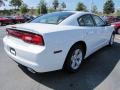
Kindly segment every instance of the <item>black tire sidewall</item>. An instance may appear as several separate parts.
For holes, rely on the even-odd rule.
[[[117,29],[117,34],[120,34],[119,32],[120,28]]]
[[[77,45],[73,46],[70,50],[68,54],[64,65],[64,69],[68,71],[69,72],[78,72],[80,68],[80,65],[79,68],[75,69],[74,70],[71,66],[71,59],[72,55],[75,50],[80,49],[82,51],[82,55],[83,55],[84,55],[83,53],[83,49],[82,49],[81,45]],[[82,57],[82,59],[83,61],[83,56]],[[82,62],[82,61],[81,61],[81,62]]]
[[[112,46],[114,44],[114,40],[113,43],[112,45],[111,43],[112,38],[115,38],[115,34],[113,32],[110,38],[109,45],[110,46]]]
[[[2,22],[0,22],[0,26],[2,26]]]

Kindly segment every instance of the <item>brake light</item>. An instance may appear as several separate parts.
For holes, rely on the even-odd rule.
[[[7,30],[8,35],[19,38],[20,39],[28,43],[31,43],[37,45],[44,45],[44,41],[42,36],[40,35],[39,35],[32,33],[25,32],[16,30],[11,30],[7,29],[6,32]]]

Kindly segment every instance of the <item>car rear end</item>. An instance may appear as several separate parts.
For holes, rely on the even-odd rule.
[[[5,23],[6,24],[12,24],[12,19],[7,18],[6,17],[4,21]]]
[[[16,16],[15,18],[18,24],[19,23],[24,23],[25,21],[25,19],[21,16]]]
[[[71,28],[75,28],[70,26],[71,25],[66,22],[62,23],[62,21],[67,20],[67,17],[69,21],[70,19],[74,13],[72,12],[56,12],[54,13],[48,14],[41,16],[40,16],[28,23],[20,24],[9,26],[7,26],[7,35],[4,39],[4,46],[5,50],[9,56],[11,58],[17,62],[31,69],[33,70],[31,71],[42,72],[46,72],[58,70],[63,68],[64,61],[68,52],[66,47],[63,46],[63,40],[61,43],[61,37],[64,33],[66,31],[71,30]],[[69,26],[65,26],[68,25],[70,25]],[[65,50],[64,51],[64,52],[61,51]],[[61,23],[63,24],[60,24]]]
[[[0,22],[1,24],[0,25],[7,24],[11,24],[12,22],[12,20],[8,18],[2,17],[0,17]]]
[[[9,57],[13,59],[14,61],[27,67],[27,68],[31,68],[30,69],[35,71],[36,72],[45,72],[45,70],[44,63],[46,62],[42,62],[43,61],[43,57],[42,59],[41,55],[44,56],[42,53],[44,53],[45,48],[45,44],[43,38],[43,36],[32,32],[29,32],[21,30],[10,28],[8,28],[6,29],[7,35],[3,40],[4,42],[4,48]],[[40,59],[42,61],[39,63]]]
[[[115,29],[115,33],[117,34],[120,34],[120,22],[114,22],[116,23],[111,23],[111,27],[112,25]]]

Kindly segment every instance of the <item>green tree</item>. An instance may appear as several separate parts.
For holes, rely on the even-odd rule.
[[[65,9],[66,8],[66,4],[63,2],[58,6],[57,11],[61,11]],[[54,10],[56,11],[55,8]]]
[[[120,16],[120,10],[117,10],[116,13],[117,16]]]
[[[28,11],[28,6],[25,4],[24,4],[20,7],[20,11],[22,14],[26,14]]]
[[[91,9],[92,13],[96,13],[97,15],[98,11],[97,6],[95,5],[93,5],[92,10]]]
[[[63,9],[67,7],[66,6],[65,2],[63,2],[62,1],[61,6]]]
[[[47,3],[46,5],[45,0],[40,0],[40,2],[38,6],[37,13],[40,14],[46,14],[48,10],[47,9]]]
[[[30,15],[34,15],[35,14],[35,10],[32,6],[29,11]]]
[[[105,14],[109,14],[114,13],[115,10],[114,3],[112,0],[107,0],[104,5],[104,9],[103,10]]]
[[[85,5],[83,3],[79,2],[76,8],[77,11],[87,11],[87,9]]]
[[[51,7],[49,7],[48,10],[49,13],[54,12],[55,12],[55,9]]]
[[[10,14],[9,10],[4,9],[3,11],[3,15],[9,15]]]
[[[56,10],[57,9],[59,5],[59,1],[58,0],[54,0],[52,4],[53,4],[53,8]]]
[[[20,9],[18,8],[22,5],[23,1],[21,0],[11,0],[10,2],[10,6],[16,7],[14,8],[16,9]]]

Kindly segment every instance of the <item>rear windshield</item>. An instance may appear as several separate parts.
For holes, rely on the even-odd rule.
[[[75,13],[69,12],[53,12],[55,13],[51,13],[40,16],[30,22],[31,23],[39,23],[52,24],[58,24],[68,17],[72,15],[73,14]]]

